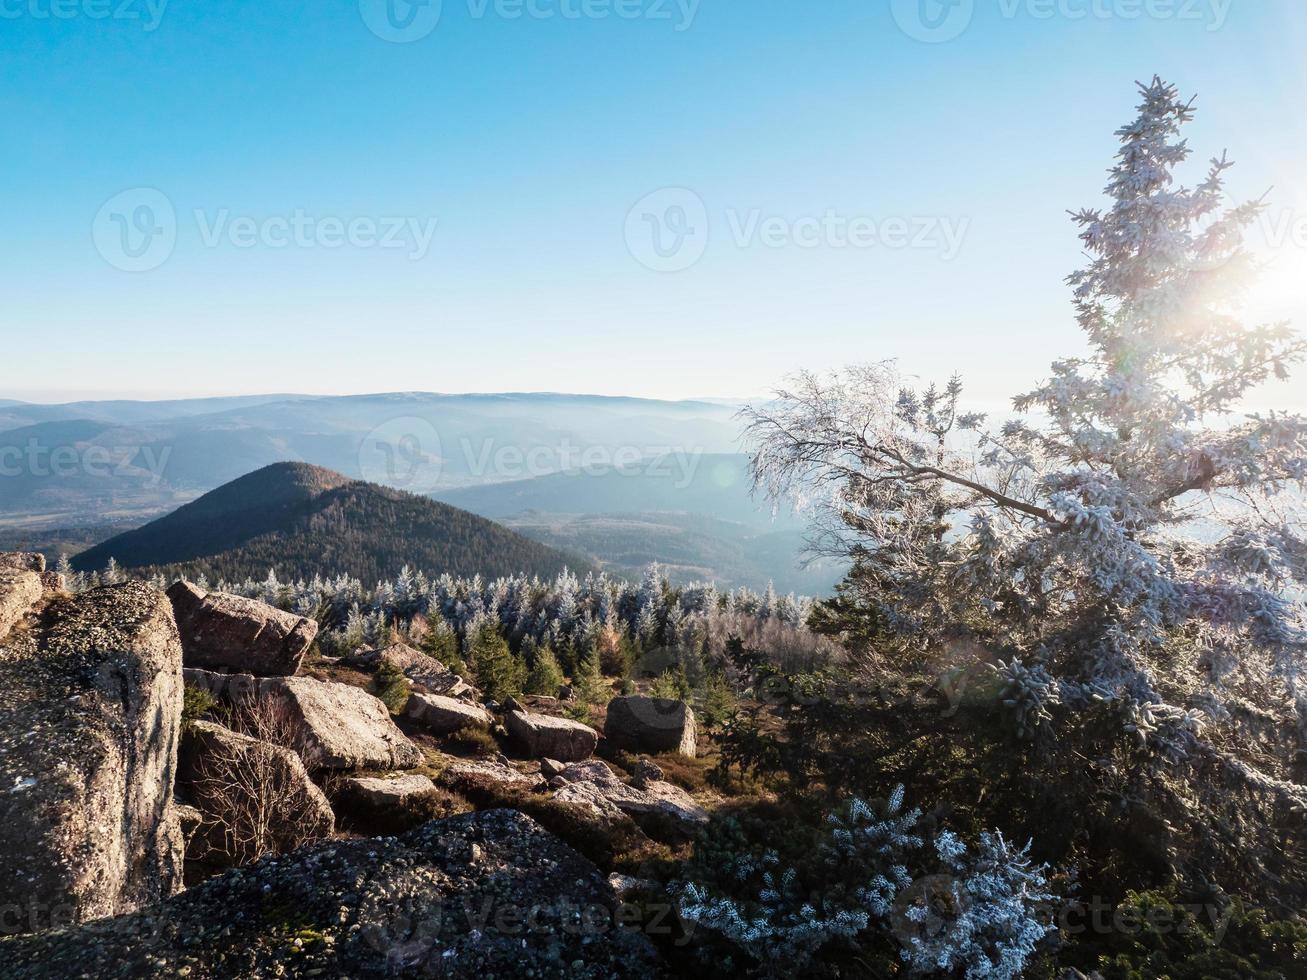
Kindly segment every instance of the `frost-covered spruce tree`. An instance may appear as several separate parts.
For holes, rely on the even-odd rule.
[[[1192,153],[1181,132],[1195,111],[1173,86],[1156,79],[1142,86],[1138,118],[1119,131],[1120,148],[1107,185],[1108,206],[1075,213],[1089,263],[1069,278],[1088,352],[1054,362],[1049,379],[1014,401],[1014,417],[997,423],[963,409],[961,383],[914,389],[888,364],[854,367],[828,378],[803,373],[772,402],[747,409],[755,484],[774,498],[796,497],[815,509],[815,549],[854,558],[850,586],[883,626],[884,653],[919,659],[941,649],[969,651],[996,666],[1014,727],[1033,737],[1060,717],[1109,718],[1146,749],[1188,764],[1213,798],[1232,789],[1263,806],[1307,809],[1307,788],[1294,783],[1294,755],[1303,745],[1306,546],[1298,507],[1307,473],[1307,419],[1247,406],[1272,395],[1307,348],[1285,324],[1247,324],[1238,313],[1258,270],[1242,239],[1264,203],[1226,204],[1227,157],[1214,158],[1197,186],[1182,186],[1175,175]],[[1239,724],[1256,715],[1274,751],[1252,756]]]

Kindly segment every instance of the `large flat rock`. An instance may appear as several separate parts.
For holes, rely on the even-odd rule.
[[[655,980],[666,973],[646,936],[622,927],[615,893],[598,869],[529,818],[515,811],[493,810],[428,823],[402,836],[321,844],[209,880],[147,913],[59,933],[0,940],[0,975],[9,980],[81,977],[143,977],[238,978],[283,976],[336,978],[429,977],[469,978],[510,977]]]
[[[693,710],[683,701],[642,696],[624,696],[615,698],[608,704],[604,732],[605,738],[621,748],[637,752],[674,752],[693,758],[696,754],[697,725]]]
[[[301,677],[256,677],[246,674],[225,674],[189,668],[185,671],[186,683],[205,689],[220,701],[237,706],[254,697],[271,700],[287,712],[286,743],[295,749],[309,770],[325,769],[346,770],[365,768],[392,769],[412,768],[423,761],[422,751],[397,728],[383,702],[365,691],[350,685]]]
[[[482,707],[449,697],[414,692],[410,696],[403,713],[404,719],[435,735],[449,734],[468,727],[490,728],[494,720],[492,715]]]
[[[423,775],[408,773],[386,777],[345,777],[341,791],[377,809],[407,806],[417,799],[434,793],[436,788],[431,779]]]
[[[123,914],[173,894],[181,886],[182,838],[172,799],[182,704],[181,647],[169,603],[154,587],[131,582],[51,602],[34,628],[15,632],[0,644],[0,879],[0,895],[24,908],[21,929]]]
[[[291,676],[297,673],[306,652],[317,636],[318,626],[313,620],[291,614],[253,599],[202,590],[188,582],[177,582],[168,589],[183,646],[185,666],[212,670],[235,671],[263,676]]]
[[[439,785],[461,793],[473,793],[490,788],[514,791],[530,792],[545,788],[545,781],[539,776],[527,775],[499,761],[489,760],[459,759],[447,766],[438,776]]]
[[[549,715],[519,711],[510,711],[506,717],[506,729],[533,759],[549,758],[564,762],[573,762],[589,758],[597,746],[598,734],[594,729],[580,722]]]
[[[689,838],[710,821],[708,811],[698,804],[689,793],[679,787],[661,780],[645,780],[640,787],[626,784],[600,759],[569,765],[550,781],[556,788],[554,796],[559,801],[583,805],[600,815],[614,816],[623,814],[630,817],[651,835],[665,839]]]
[[[341,665],[374,672],[384,663],[389,663],[402,672],[419,692],[455,697],[471,696],[476,690],[461,677],[450,670],[441,662],[404,643],[396,643],[378,650],[363,650],[343,659]]]
[[[62,592],[66,590],[66,579],[62,574],[47,570],[44,554],[23,552],[0,552],[0,579],[7,573],[33,573],[37,575],[46,593]],[[0,636],[5,631],[0,628]]]
[[[332,802],[338,816],[338,826],[350,832],[369,837],[391,836],[411,830],[439,816],[449,816],[465,808],[447,794],[438,789],[430,778],[420,773],[389,773],[382,776],[345,776],[332,784]]]

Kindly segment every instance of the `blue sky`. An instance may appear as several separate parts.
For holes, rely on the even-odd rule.
[[[408,390],[559,390],[669,397],[756,395],[795,369],[898,356],[908,371],[939,377],[960,369],[978,401],[998,405],[1079,344],[1062,279],[1080,260],[1068,209],[1098,203],[1117,128],[1133,114],[1133,80],[1160,73],[1200,99],[1191,137],[1201,159],[1230,147],[1233,191],[1254,197],[1273,185],[1277,209],[1257,238],[1276,266],[1256,312],[1307,319],[1307,127],[1302,126],[1307,6],[1294,0],[955,0],[955,9],[920,0],[447,0],[435,7],[385,11],[377,0],[308,3],[164,0],[0,0],[0,205],[0,396],[46,400],[85,396]],[[954,38],[934,41],[915,11],[922,1]]]

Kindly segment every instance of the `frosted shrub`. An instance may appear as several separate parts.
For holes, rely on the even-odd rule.
[[[1019,738],[1031,738],[1039,727],[1052,720],[1049,708],[1061,702],[1058,683],[1042,665],[1027,666],[1014,658],[1010,663],[999,662],[997,672],[1001,687],[999,695],[1001,704],[1015,715],[1016,732]]]
[[[687,882],[679,890],[679,913],[684,920],[719,935],[764,973],[800,970],[823,963],[837,944],[856,951],[870,942],[890,942],[891,927],[902,946],[900,956],[916,973],[965,969],[967,977],[1014,977],[1049,929],[1039,921],[1035,906],[1051,900],[1043,891],[1043,869],[1032,867],[1024,852],[1013,852],[998,835],[984,835],[973,857],[954,835],[942,833],[934,841],[939,867],[933,866],[920,810],[903,810],[904,788],[898,787],[888,800],[875,805],[856,798],[828,817],[824,835],[809,860],[786,865],[774,849],[725,855],[712,871],[712,883]],[[941,880],[940,870],[949,876],[957,912],[946,919],[919,901],[924,887]]]
[[[1054,929],[1040,910],[1054,900],[1046,891],[1045,868],[1033,866],[1026,849],[1015,850],[998,834],[984,833],[973,853],[949,830],[938,835],[934,846],[945,872],[924,881],[925,887],[909,890],[909,900],[901,903],[896,931],[904,945],[900,955],[914,974],[948,973],[974,980],[1009,980],[1019,976],[1039,943]]]

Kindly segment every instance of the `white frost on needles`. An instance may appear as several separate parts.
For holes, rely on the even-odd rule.
[[[1289,413],[1243,411],[1263,382],[1286,379],[1307,348],[1285,323],[1245,324],[1238,316],[1241,297],[1256,279],[1256,264],[1243,245],[1243,232],[1265,206],[1262,201],[1228,206],[1224,194],[1228,158],[1213,159],[1197,187],[1178,186],[1173,173],[1192,153],[1180,130],[1194,117],[1193,104],[1157,78],[1142,86],[1138,118],[1118,132],[1121,146],[1106,189],[1110,206],[1074,214],[1090,263],[1068,279],[1090,352],[1054,362],[1049,379],[1013,401],[1017,417],[998,426],[961,408],[961,383],[910,388],[890,364],[856,366],[829,377],[801,374],[772,402],[747,409],[756,485],[774,498],[793,497],[816,510],[815,550],[852,557],[864,599],[881,613],[889,643],[911,652],[946,646],[962,623],[1002,664],[1018,727],[1027,735],[1045,721],[1043,705],[1116,704],[1123,729],[1172,753],[1194,747],[1203,727],[1197,708],[1223,714],[1228,682],[1271,693],[1280,683],[1301,711],[1307,700],[1300,678],[1307,635],[1302,598],[1307,569],[1300,500],[1307,473],[1307,419]],[[1221,532],[1205,544],[1175,531],[1215,509],[1220,502]]]

